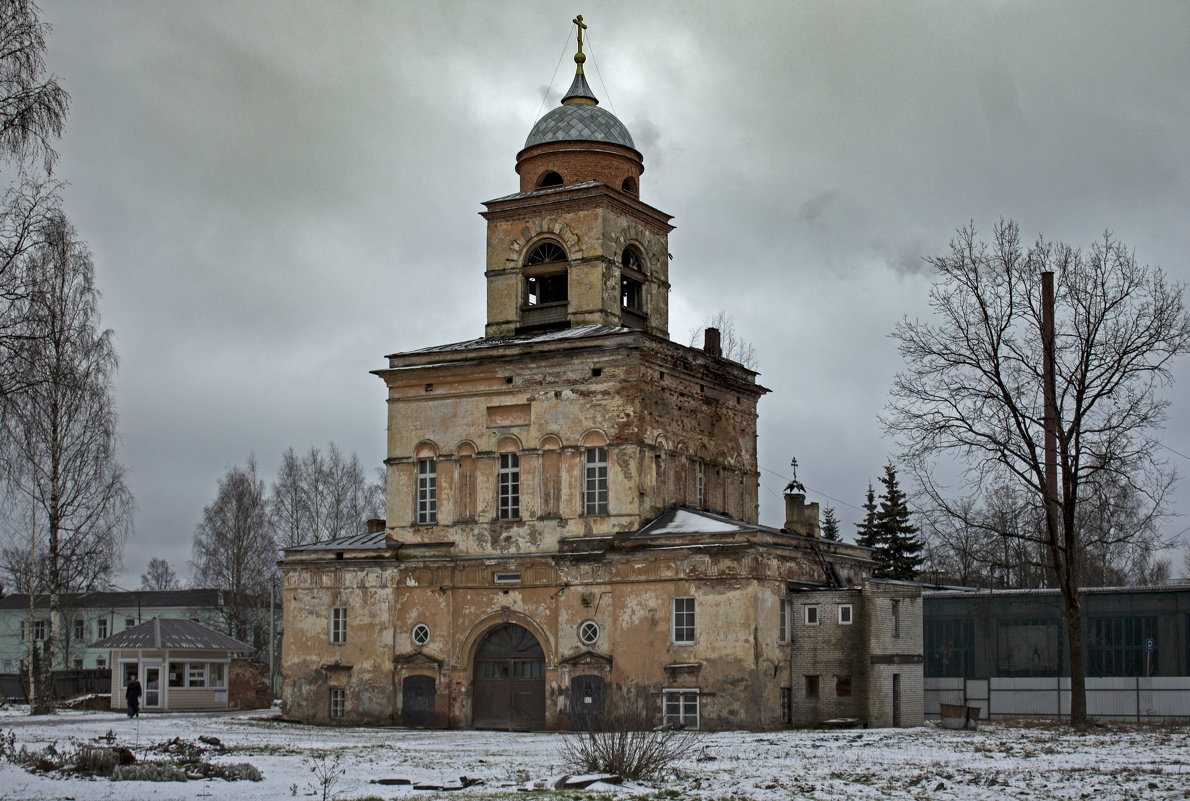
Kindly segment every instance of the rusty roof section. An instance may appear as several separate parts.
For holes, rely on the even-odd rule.
[[[240,651],[254,651],[254,647],[192,620],[156,617],[150,620],[94,643],[88,647],[106,649],[148,648],[153,649],[194,649]]]

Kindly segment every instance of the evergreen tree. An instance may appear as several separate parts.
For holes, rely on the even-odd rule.
[[[836,541],[840,540],[839,522],[833,507],[828,507],[822,512],[821,529],[822,537],[827,540]]]
[[[879,551],[879,533],[876,528],[875,521],[877,506],[876,497],[872,486],[870,482],[863,507],[866,513],[863,523],[857,524],[857,531],[856,544]]]
[[[918,535],[919,528],[911,524],[906,495],[900,490],[894,466],[890,462],[886,466],[885,475],[880,479],[884,489],[880,497],[879,508],[875,510],[873,526],[875,530],[877,557],[881,564],[874,573],[878,577],[909,581],[914,579],[923,560],[921,555],[922,544]]]

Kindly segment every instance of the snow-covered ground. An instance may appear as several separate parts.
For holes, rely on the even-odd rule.
[[[695,753],[679,766],[676,778],[635,791],[637,798],[761,799],[765,801],[800,799],[948,799],[979,801],[1006,799],[1125,801],[1136,799],[1190,799],[1190,727],[1114,727],[1080,735],[1057,725],[993,723],[973,733],[936,728],[758,733],[732,732],[704,734]],[[201,798],[249,801],[322,795],[311,769],[313,756],[339,754],[346,773],[336,789],[338,798],[436,798],[438,793],[370,783],[372,779],[393,778],[436,784],[455,782],[463,775],[484,780],[482,785],[442,795],[447,798],[534,797],[515,793],[515,786],[567,772],[559,753],[564,734],[309,727],[277,722],[272,711],[231,714],[146,714],[135,721],[113,712],[67,713],[36,719],[9,709],[0,713],[0,730],[15,732],[17,747],[92,741],[113,731],[117,743],[137,749],[178,737],[193,741],[203,735],[218,737],[229,750],[214,762],[251,762],[265,775],[262,782],[206,780],[177,783],[115,782],[105,779],[55,778],[31,774],[8,762],[0,764],[0,799],[150,799],[154,801]],[[589,790],[559,794],[564,798],[600,799],[630,796],[632,788],[604,792]]]

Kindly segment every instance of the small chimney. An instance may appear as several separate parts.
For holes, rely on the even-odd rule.
[[[722,355],[720,330],[713,327],[707,327],[704,332],[704,344],[703,348],[706,353],[720,358]]]
[[[368,534],[382,533],[385,529],[387,520],[378,518],[371,518],[366,521],[366,530]]]

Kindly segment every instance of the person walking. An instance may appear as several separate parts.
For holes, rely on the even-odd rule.
[[[142,694],[142,687],[138,679],[134,677],[127,686],[126,694],[127,706],[127,713],[129,718],[139,717],[139,711],[140,701]]]

